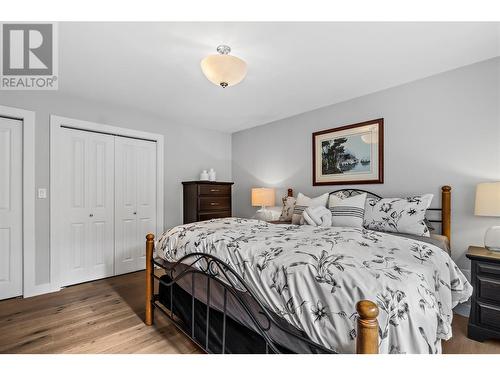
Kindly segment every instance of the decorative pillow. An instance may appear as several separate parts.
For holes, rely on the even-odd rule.
[[[263,211],[261,209],[256,212],[252,218],[255,219],[266,221],[275,221],[279,220],[281,214],[282,208],[278,206],[274,206],[270,207],[266,207]]]
[[[425,195],[406,198],[388,198],[380,199],[370,198],[366,199],[364,221],[364,228],[380,231],[403,233],[429,237],[430,235],[429,230],[424,222],[426,210],[430,206],[433,196],[432,194],[425,194]]]
[[[292,220],[292,224],[300,224],[300,220],[303,212],[305,208],[310,207],[315,207],[322,206],[326,207],[328,199],[329,194],[327,193],[315,198],[311,198],[306,196],[301,193],[299,193],[297,197],[295,206],[293,211]]]
[[[367,195],[368,194],[364,193],[343,199],[334,194],[330,195],[328,206],[332,214],[332,226],[353,227],[362,228],[365,209],[365,203]]]
[[[283,205],[280,217],[279,218],[280,221],[291,221],[292,219],[293,211],[295,207],[296,202],[296,198],[288,196],[282,198]]]

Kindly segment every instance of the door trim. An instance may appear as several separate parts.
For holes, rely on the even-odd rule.
[[[23,296],[26,297],[36,294],[38,290],[44,290],[47,285],[36,285],[35,282],[36,271],[35,266],[35,112],[13,107],[9,107],[0,105],[0,116],[15,119],[22,121],[22,165],[23,169],[22,176],[23,180],[22,213],[22,234],[23,242],[22,246],[23,252],[23,279]]]
[[[164,230],[164,136],[160,134],[141,131],[98,123],[63,117],[55,115],[50,115],[50,190],[52,191],[55,183],[53,174],[55,163],[55,150],[58,146],[56,143],[58,131],[60,133],[62,127],[85,131],[100,133],[105,133],[113,135],[152,141],[157,142],[157,152],[156,156],[157,162],[156,205],[156,235],[161,234]],[[50,206],[50,276],[54,286],[60,289],[61,285],[59,274],[59,258],[57,250],[53,246],[57,232],[55,224],[55,202],[51,198]]]

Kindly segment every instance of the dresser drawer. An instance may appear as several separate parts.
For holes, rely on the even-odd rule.
[[[230,196],[231,194],[231,185],[227,185],[207,184],[203,184],[199,185],[199,195],[216,196]]]
[[[231,209],[232,205],[231,201],[232,197],[231,191],[233,183],[219,181],[214,183],[205,181],[183,181],[183,218],[184,224],[218,218],[232,217]]]
[[[477,273],[481,275],[490,275],[499,279],[500,281],[500,264],[481,262],[477,262]]]
[[[200,211],[222,211],[222,210],[226,211],[230,211],[231,207],[231,201],[230,197],[222,197],[215,196],[211,197],[199,197],[199,205]]]
[[[478,287],[477,294],[478,298],[483,299],[494,301],[500,303],[500,280],[486,277],[478,276],[477,279],[477,289]]]
[[[222,211],[218,212],[214,212],[204,213],[200,213],[198,217],[199,221],[202,221],[207,220],[220,218],[231,217],[231,212],[229,211]]]
[[[477,306],[478,314],[478,318],[479,324],[496,328],[496,329],[500,329],[500,307],[481,303],[478,303]]]

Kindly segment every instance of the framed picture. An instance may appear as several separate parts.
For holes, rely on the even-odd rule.
[[[360,184],[383,183],[383,139],[383,118],[316,132],[312,134],[313,152],[313,185]]]

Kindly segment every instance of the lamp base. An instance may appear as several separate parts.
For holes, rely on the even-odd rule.
[[[491,251],[499,251],[500,253],[500,226],[493,226],[489,228],[488,228],[485,234],[484,241],[485,248],[486,248]]]

